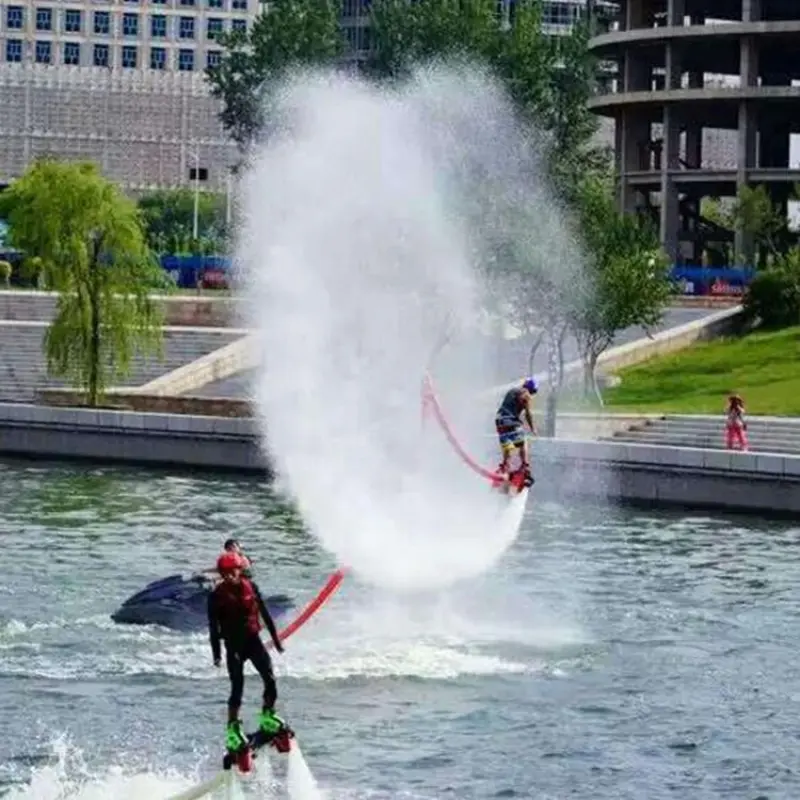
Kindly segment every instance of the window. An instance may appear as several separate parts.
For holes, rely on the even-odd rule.
[[[110,12],[104,11],[96,11],[94,14],[94,33],[100,35],[109,34],[110,30]]]
[[[179,22],[179,37],[182,39],[194,39],[194,25],[195,21],[193,17],[180,17]]]
[[[218,66],[221,61],[222,52],[217,50],[208,50],[206,56],[206,67],[211,68]]]
[[[247,32],[247,20],[243,19],[233,19],[232,22],[232,32]]]
[[[51,63],[52,51],[51,41],[37,41],[35,45],[35,62],[40,63],[47,64]]]
[[[122,46],[122,68],[136,68],[137,64],[137,46]]]
[[[194,67],[194,51],[189,49],[180,49],[178,55],[178,67],[179,71],[193,71]]]
[[[65,32],[76,33],[81,32],[82,26],[81,10],[68,9],[65,13]]]
[[[162,38],[166,37],[167,25],[167,19],[165,15],[151,15],[151,38]]]
[[[150,4],[153,5],[164,5],[166,4],[166,0],[150,0]]]
[[[134,37],[138,35],[138,15],[134,13],[125,13],[123,16],[123,36],[130,36]]]
[[[95,44],[93,51],[93,62],[94,66],[103,67],[109,67],[109,46],[105,44]]]
[[[232,0],[232,10],[247,11],[247,0]]]
[[[63,63],[66,65],[80,65],[80,44],[76,42],[65,42],[63,49]]]
[[[208,18],[207,23],[207,39],[214,40],[220,36],[224,31],[224,24],[222,18]]]
[[[223,0],[208,0],[208,7],[214,9],[223,9]]]
[[[10,30],[21,30],[24,26],[24,8],[21,6],[8,6],[6,12],[6,27]]]
[[[14,39],[6,39],[6,61],[14,63],[21,62],[22,60],[22,40]]]
[[[183,6],[190,7],[195,5],[195,1],[193,0],[180,0],[180,5]]]
[[[40,31],[47,31],[52,30],[52,10],[49,8],[39,8],[36,12],[36,29]]]
[[[150,68],[156,70],[164,70],[166,66],[166,49],[162,47],[152,47],[150,53]]]

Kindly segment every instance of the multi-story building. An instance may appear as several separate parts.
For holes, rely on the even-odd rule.
[[[237,155],[219,121],[219,103],[211,97],[203,74],[207,66],[215,64],[221,52],[216,40],[221,32],[246,28],[259,10],[259,0],[0,0],[0,185],[20,174],[33,158],[46,154],[67,158],[96,159],[108,176],[131,189],[187,184],[192,166],[207,170],[208,187],[223,188]],[[341,24],[353,60],[364,59],[370,48],[370,0],[343,0]],[[607,0],[548,0],[542,7],[545,30],[555,35],[567,32],[586,11],[587,3],[607,7]],[[613,140],[611,123],[605,125],[600,139]],[[514,0],[498,0],[498,8],[507,10]]]
[[[615,30],[596,36],[590,44],[594,52],[619,64],[618,80],[609,92],[592,99],[593,110],[615,121],[617,169],[620,175],[620,207],[628,211],[643,210],[656,214],[666,250],[677,261],[699,262],[708,244],[734,235],[713,225],[700,214],[700,201],[707,197],[733,198],[743,185],[766,185],[775,201],[787,206],[793,185],[800,180],[800,170],[790,168],[790,138],[800,130],[800,88],[792,83],[800,77],[800,3],[795,0],[621,0]],[[743,231],[736,231],[736,252],[740,263],[747,263],[752,255],[752,243]]]
[[[259,9],[256,0],[13,0],[0,0],[0,181],[12,179],[37,155],[48,154],[70,158],[93,158],[100,163],[108,176],[131,188],[186,184],[190,169],[197,164],[211,187],[223,187],[236,154],[218,119],[219,103],[210,96],[203,72],[221,56],[217,38],[224,31],[246,28]]]

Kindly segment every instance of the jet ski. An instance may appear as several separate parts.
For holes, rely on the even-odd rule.
[[[180,574],[172,575],[153,582],[127,599],[111,616],[112,621],[121,624],[144,625],[158,625],[181,632],[197,632],[207,629],[207,600],[214,583],[210,575],[197,573],[187,577]],[[263,598],[268,610],[276,621],[286,614],[295,604],[286,594],[275,594]]]

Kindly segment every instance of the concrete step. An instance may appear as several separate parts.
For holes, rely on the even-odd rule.
[[[606,437],[602,437],[601,441],[612,441],[618,443],[644,444],[716,449],[726,449],[723,436],[690,436],[654,434],[646,435],[635,435]],[[765,452],[800,453],[800,440],[788,440],[782,437],[762,438],[748,438],[750,450]]]
[[[630,428],[625,434],[644,433],[660,433],[674,435],[716,435],[725,430],[725,422],[720,420],[714,424],[702,425],[676,425],[661,423],[650,425],[637,425]],[[753,436],[800,437],[800,425],[793,427],[783,427],[753,424],[748,421],[748,435]]]
[[[36,389],[47,387],[61,387],[66,383],[47,375],[45,358],[43,352],[44,327],[5,325],[2,329],[3,336],[0,340],[0,399],[19,401],[31,400]],[[239,338],[240,334],[223,330],[218,331],[198,330],[170,330],[164,332],[164,358],[134,359],[130,377],[120,385],[137,386],[154,379],[215,350]]]
[[[667,415],[662,419],[653,421],[660,424],[681,425],[709,425],[722,422],[724,425],[724,413],[716,415]],[[754,427],[759,426],[767,426],[771,428],[787,429],[800,429],[800,417],[783,417],[756,415],[746,415],[748,424]]]

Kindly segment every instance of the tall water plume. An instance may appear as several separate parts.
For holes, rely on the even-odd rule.
[[[506,97],[484,72],[461,64],[420,69],[406,84],[386,91],[334,74],[307,74],[295,77],[276,93],[272,132],[242,184],[243,219],[237,252],[249,325],[257,330],[260,363],[255,398],[271,462],[317,539],[341,561],[375,583],[401,589],[434,588],[485,571],[515,539],[519,522],[503,516],[505,501],[457,460],[438,431],[421,429],[419,384],[434,355],[437,384],[467,446],[491,454],[493,400],[475,400],[491,384],[489,341],[477,332],[488,304],[483,276],[493,253],[530,242],[532,226],[539,259],[557,274],[577,259],[570,238],[545,183],[535,140],[518,126]]]

